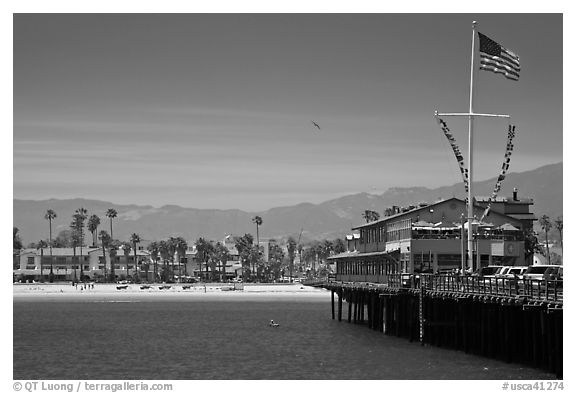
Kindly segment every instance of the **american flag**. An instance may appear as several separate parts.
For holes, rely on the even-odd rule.
[[[513,80],[518,80],[519,78],[520,68],[519,57],[511,51],[502,46],[481,33],[478,33],[480,41],[480,69],[502,74],[507,78]]]

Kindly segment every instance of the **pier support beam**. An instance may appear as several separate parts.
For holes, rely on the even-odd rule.
[[[341,288],[338,292],[338,321],[341,321],[342,319],[342,313],[343,291]]]
[[[331,291],[331,312],[332,318],[334,321],[335,317],[335,309],[334,292],[336,291],[332,290]]]

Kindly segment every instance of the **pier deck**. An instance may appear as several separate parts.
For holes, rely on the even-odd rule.
[[[362,324],[385,334],[404,338],[424,344],[461,350],[474,354],[527,365],[549,371],[562,379],[563,333],[563,294],[561,281],[538,281],[487,278],[466,276],[462,277],[445,275],[392,275],[385,284],[326,281],[307,284],[325,288],[331,291],[332,318],[340,321],[344,318],[343,303],[347,303],[346,319],[349,323]]]

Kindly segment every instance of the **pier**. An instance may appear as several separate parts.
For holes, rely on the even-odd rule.
[[[467,353],[522,364],[552,372],[561,380],[563,373],[563,300],[562,281],[548,280],[543,281],[446,275],[398,275],[388,275],[386,283],[317,282],[312,285],[331,290],[332,319],[363,325],[387,335],[400,337],[426,345],[461,350]]]

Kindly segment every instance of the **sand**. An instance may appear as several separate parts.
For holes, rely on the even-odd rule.
[[[246,284],[239,286],[235,290],[233,284],[111,284],[94,284],[94,289],[88,284],[85,289],[83,283],[74,286],[70,283],[36,283],[28,284],[14,283],[13,288],[13,300],[35,298],[39,299],[72,298],[78,299],[99,298],[115,299],[120,300],[124,298],[182,298],[186,297],[195,298],[238,298],[271,297],[280,298],[284,297],[313,298],[326,298],[330,296],[330,292],[324,289],[305,286],[299,283],[291,284]],[[142,288],[146,285],[150,288]]]

